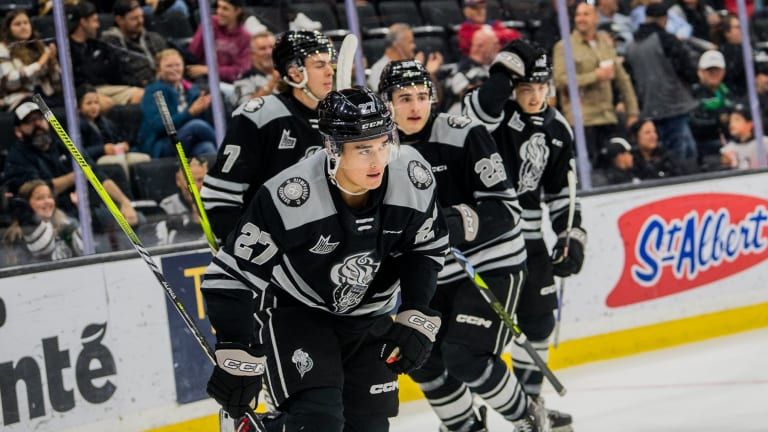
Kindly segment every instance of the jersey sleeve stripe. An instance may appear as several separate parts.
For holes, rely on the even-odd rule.
[[[210,188],[204,186],[201,190],[200,194],[203,201],[218,202],[222,203],[225,202],[229,202],[236,203],[238,206],[243,204],[243,193],[233,193],[221,191],[217,191]]]
[[[203,185],[211,188],[219,190],[235,192],[245,192],[249,187],[248,183],[233,182],[219,179],[208,174],[204,179]]]
[[[229,274],[236,277],[242,278],[249,283],[261,290],[263,290],[267,287],[268,282],[249,271],[242,271],[239,267],[234,257],[228,254],[225,249],[220,249],[212,263],[221,264],[222,269],[226,271]]]

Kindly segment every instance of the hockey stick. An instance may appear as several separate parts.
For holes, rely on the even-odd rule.
[[[203,206],[199,192],[195,184],[187,158],[181,142],[178,138],[175,127],[162,92],[158,90],[153,95],[168,137],[174,142],[180,165],[184,174],[188,189],[192,196],[199,214],[202,229],[208,242],[209,246],[214,254],[218,251],[218,246],[205,210]]]
[[[336,72],[336,91],[352,87],[352,71],[354,64],[355,51],[357,51],[359,43],[358,38],[353,34],[348,34],[344,39],[338,53]]]
[[[577,178],[574,170],[572,169],[567,172],[567,176],[569,199],[569,204],[567,220],[566,237],[566,244],[565,242],[563,257],[566,258],[568,254],[570,239],[570,235],[573,227],[573,223],[575,215]],[[553,344],[556,349],[559,344],[559,336],[562,313],[565,282],[565,278],[560,278],[560,282],[557,288],[557,297],[558,301],[556,319],[553,337]]]
[[[172,303],[197,342],[212,363],[216,365],[215,353],[188,314],[174,291],[156,264],[152,256],[143,246],[139,238],[136,234],[89,165],[45,102],[38,94],[34,94],[33,99],[56,134],[65,146],[90,183],[96,191],[117,223],[128,238],[137,252],[150,269]],[[255,413],[251,410],[247,414],[255,429],[260,432],[266,432],[265,428]]]
[[[467,258],[457,249],[452,247],[451,252],[480,293],[508,328],[512,331],[515,341],[521,345],[551,384],[557,393],[563,397],[566,393],[566,389],[545,363],[522,331],[482,278],[476,271]]]

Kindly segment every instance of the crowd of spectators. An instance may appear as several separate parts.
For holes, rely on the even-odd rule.
[[[197,0],[66,0],[66,21],[71,63],[75,81],[82,148],[127,220],[151,236],[150,245],[199,238],[199,218],[179,172],[164,170],[160,182],[177,188],[171,195],[150,200],[136,184],[145,167],[175,157],[175,145],[166,134],[153,98],[156,92],[162,92],[196,178],[204,176],[217,147],[211,113],[211,92],[223,94],[227,113],[251,98],[279,92],[281,78],[271,62],[276,33],[298,26],[321,28],[338,44],[344,36],[333,22],[345,23],[343,5],[332,0],[308,3],[301,0],[219,0],[212,3],[212,25],[220,88],[210,90]],[[567,0],[574,61],[588,156],[595,185],[630,183],[714,170],[754,168],[758,165],[753,119],[748,107],[741,29],[733,0]],[[72,166],[63,147],[29,97],[39,93],[58,114],[64,110],[58,50],[50,31],[51,1],[41,0],[34,9],[5,11],[0,30],[0,112],[14,129],[0,145],[0,183],[3,195],[0,216],[3,247],[17,250],[0,266],[82,255]],[[393,60],[416,59],[425,64],[436,85],[437,110],[460,113],[462,95],[486,80],[491,63],[502,46],[518,38],[532,39],[550,52],[555,70],[550,103],[559,107],[570,122],[575,121],[569,94],[564,42],[560,38],[556,0],[419,0],[409,11],[425,18],[403,15],[392,21],[379,5],[388,0],[358,1],[366,60],[367,85],[376,90],[382,68]],[[120,232],[97,196],[90,201],[98,251],[121,249]],[[768,54],[760,52],[765,41],[753,38],[757,93],[764,111],[768,103]],[[430,6],[450,18],[437,24]],[[749,15],[765,13],[748,0]],[[323,5],[333,18],[317,13]]]

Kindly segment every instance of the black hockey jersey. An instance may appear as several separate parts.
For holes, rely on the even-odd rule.
[[[252,99],[236,109],[228,126],[228,132],[219,149],[216,163],[205,178],[201,192],[201,198],[210,218],[214,233],[223,241],[235,225],[250,201],[263,183],[284,169],[316,152],[324,146],[317,125],[317,114],[289,95],[279,94]]]
[[[270,285],[308,307],[343,316],[376,316],[390,312],[395,306],[400,293],[403,308],[427,307],[434,293],[437,274],[443,265],[448,246],[448,237],[443,216],[437,206],[435,183],[429,164],[414,150],[406,147],[401,149],[399,157],[387,166],[381,188],[372,191],[366,208],[353,210],[343,203],[338,188],[329,182],[326,172],[327,153],[320,152],[278,174],[262,186],[233,232],[207,269],[202,287],[208,308],[208,314],[220,340],[248,343],[252,336],[254,307],[254,292]],[[401,262],[398,266],[387,265],[393,261]]]
[[[431,165],[438,187],[438,201],[446,216],[452,245],[460,248],[479,272],[503,271],[508,274],[519,270],[525,266],[526,252],[520,224],[521,212],[516,193],[508,177],[494,140],[481,122],[466,117],[438,114],[433,116],[419,133],[412,135],[401,135],[401,143],[410,145],[417,149]],[[470,243],[465,242],[464,228],[457,210],[451,206],[459,204],[470,205],[476,212],[480,220],[477,237]],[[449,254],[444,268],[438,276],[438,284],[453,282],[465,276],[460,265]]]
[[[567,121],[559,111],[550,107],[537,114],[526,114],[513,98],[507,101],[500,117],[493,118],[483,111],[478,102],[476,90],[464,98],[465,104],[464,109],[467,115],[483,121],[492,133],[517,192],[520,204],[523,209],[523,233],[526,240],[538,241],[543,240],[542,225],[542,200],[548,207],[553,231],[558,234],[566,230],[569,203],[567,174],[569,170],[575,170],[573,133]],[[575,227],[581,227],[580,203],[577,197],[573,225]]]

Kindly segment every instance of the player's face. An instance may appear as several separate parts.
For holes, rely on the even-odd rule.
[[[336,179],[344,189],[354,193],[375,189],[380,186],[383,178],[384,171],[390,159],[390,152],[393,145],[389,136],[383,136],[368,140],[344,143]]]
[[[307,73],[308,79],[307,85],[311,93],[315,95],[317,98],[322,99],[332,90],[334,73],[331,56],[327,53],[319,53],[306,58],[305,63],[305,69]]]
[[[40,185],[33,190],[29,200],[29,205],[37,216],[41,219],[46,221],[52,218],[55,208],[55,202],[50,188],[46,185]]]
[[[394,91],[392,95],[392,104],[396,123],[398,128],[406,134],[413,134],[422,130],[426,124],[429,118],[431,107],[431,101],[429,91],[426,85],[417,85],[403,88]]]
[[[549,91],[549,84],[545,83],[520,83],[515,88],[515,98],[517,102],[521,107],[525,113],[532,114],[540,112],[544,106],[545,101]]]

